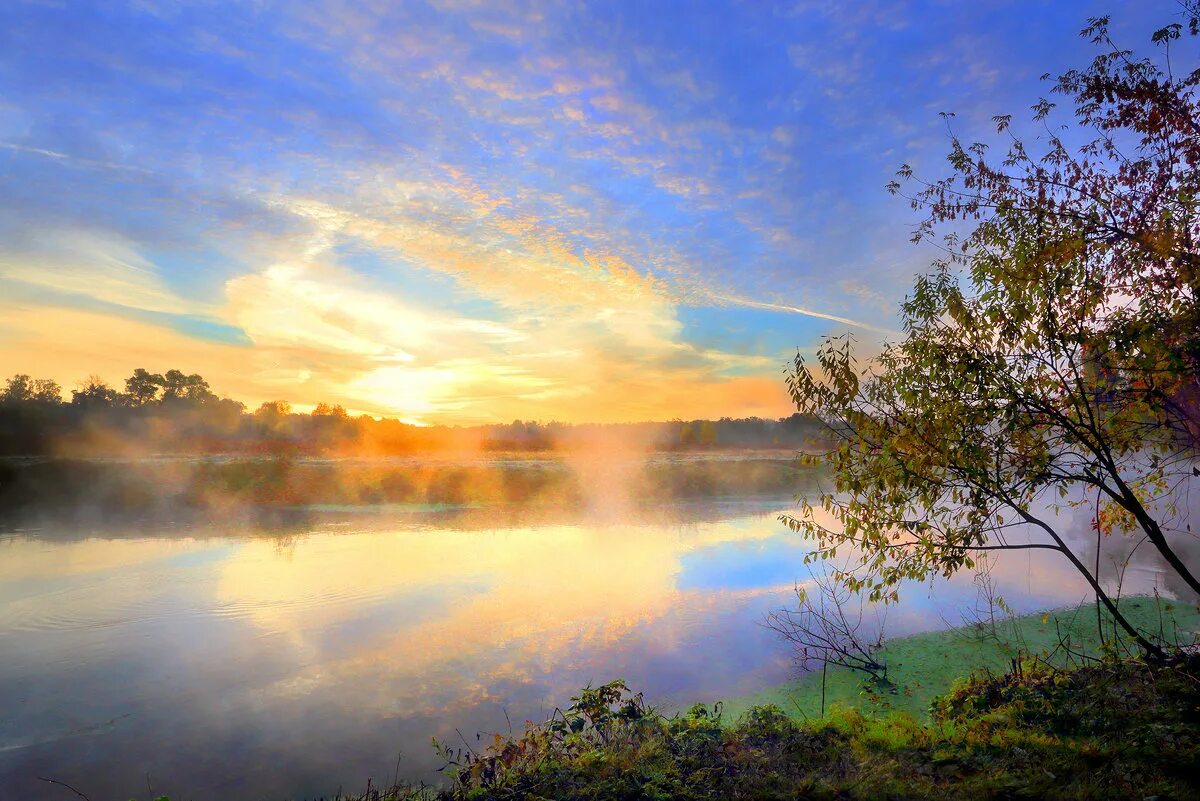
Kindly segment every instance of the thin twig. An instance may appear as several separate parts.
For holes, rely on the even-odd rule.
[[[38,779],[49,783],[62,786],[86,801],[90,801],[90,799],[83,793],[74,787],[64,782],[50,778],[38,776]]]

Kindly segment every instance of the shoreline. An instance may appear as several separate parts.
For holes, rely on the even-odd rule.
[[[870,693],[864,691],[865,674],[830,664],[826,675],[825,700],[826,716],[835,709],[853,709],[867,715],[882,716],[898,711],[927,723],[931,701],[974,675],[1006,673],[1016,658],[1051,654],[1044,661],[1061,668],[1101,655],[1095,603],[1084,604],[995,619],[996,632],[969,624],[887,639],[878,657],[887,666],[892,688]],[[779,685],[724,700],[724,716],[732,723],[755,706],[775,705],[795,721],[820,719],[821,669],[815,669]],[[1171,641],[1172,623],[1182,645],[1200,635],[1200,607],[1183,601],[1142,594],[1121,599],[1119,606],[1137,627],[1157,632],[1160,618]],[[1067,638],[1070,649],[1081,656],[1070,656],[1059,647],[1060,638]],[[1106,636],[1112,642],[1111,618]]]

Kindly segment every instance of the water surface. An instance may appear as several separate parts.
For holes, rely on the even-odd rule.
[[[3,797],[62,799],[67,791],[37,779],[50,776],[80,788],[94,800],[163,794],[189,799],[312,797],[401,777],[438,780],[430,736],[453,742],[543,719],[581,686],[620,677],[668,707],[750,693],[793,676],[792,655],[762,621],[807,575],[805,543],[776,520],[793,502],[785,496],[747,499],[695,499],[605,508],[316,507],[288,522],[86,528],[57,524],[0,535],[0,784]],[[1087,597],[1067,563],[1026,551],[1000,562],[995,573],[1005,595],[1027,609],[1073,604]],[[969,576],[953,582],[910,588],[887,622],[892,635],[942,626],[975,599]],[[1154,584],[1156,573],[1136,571],[1126,580],[1131,592]]]

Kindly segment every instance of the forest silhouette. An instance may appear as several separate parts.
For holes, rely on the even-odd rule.
[[[469,426],[416,425],[396,419],[350,414],[343,406],[319,402],[310,412],[297,412],[287,400],[266,401],[251,411],[243,402],[217,395],[202,376],[173,369],[158,374],[139,367],[125,380],[122,392],[93,375],[82,381],[66,400],[61,386],[53,380],[19,374],[9,378],[0,393],[0,456],[133,456],[155,454],[279,454],[322,456],[391,456],[440,452],[537,452],[584,449],[617,442],[634,451],[680,451],[726,449],[809,449],[820,445],[821,425],[811,418],[797,414],[778,419],[757,418],[597,424],[523,421]]]

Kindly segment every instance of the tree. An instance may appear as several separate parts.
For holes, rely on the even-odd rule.
[[[126,397],[131,406],[143,406],[156,400],[159,392],[164,383],[164,377],[160,374],[153,374],[142,368],[137,368],[125,382],[126,392]]]
[[[47,406],[55,406],[62,403],[62,388],[56,380],[45,378],[31,378],[24,373],[19,373],[8,380],[4,390],[0,391],[0,404],[10,406],[28,406],[32,404]]]
[[[349,416],[345,409],[342,405],[331,405],[320,401],[315,407],[311,413],[313,417],[327,417],[342,421],[348,420]]]
[[[245,411],[245,405],[241,402],[226,398],[218,398],[210,402],[206,402],[204,408],[205,418],[214,429],[228,435],[238,429]]]
[[[25,403],[31,400],[33,396],[32,379],[28,374],[17,374],[8,379],[5,389],[0,395],[0,401],[7,405],[13,405]]]
[[[917,189],[906,196],[924,214],[913,240],[938,244],[944,253],[902,306],[904,336],[871,361],[856,358],[849,336],[827,339],[811,368],[798,355],[787,386],[799,410],[821,418],[836,444],[823,458],[831,468],[835,487],[819,501],[829,519],[808,505],[785,522],[818,541],[817,559],[852,546],[859,558],[840,578],[875,599],[895,600],[899,582],[973,567],[979,551],[1038,548],[1059,553],[1074,565],[1118,623],[1150,654],[1161,650],[1127,622],[1094,573],[1072,550],[1054,514],[1054,503],[1094,503],[1097,534],[1123,533],[1145,539],[1192,590],[1200,593],[1200,581],[1174,550],[1169,534],[1188,526],[1176,501],[1196,477],[1196,398],[1200,397],[1200,214],[1200,113],[1195,96],[1200,70],[1181,75],[1117,47],[1107,33],[1107,19],[1096,19],[1082,32],[1102,49],[1088,69],[1068,72],[1054,83],[1054,93],[1069,98],[1081,128],[1091,132],[1075,150],[1065,144],[1070,134],[1047,125],[1055,105],[1044,99],[1033,106],[1033,121],[1045,130],[1045,151],[1036,157],[1011,130],[1011,117],[996,117],[997,133],[1009,137],[1006,155],[994,164],[982,142],[964,146],[951,131],[950,178],[926,184],[902,167],[899,178]],[[1153,35],[1165,52],[1184,32],[1173,24]],[[1197,34],[1197,10],[1190,6],[1189,32]],[[934,235],[946,224],[958,229],[936,240]]]
[[[262,403],[253,415],[264,435],[275,436],[284,433],[288,420],[292,413],[292,407],[287,401],[277,400]]]
[[[254,416],[262,420],[277,420],[285,418],[292,414],[292,408],[289,402],[280,400],[263,402],[255,412]]]
[[[197,403],[202,403],[216,399],[207,382],[198,374],[184,374],[181,370],[173,369],[166,372],[159,383],[162,387],[162,401],[189,401]]]
[[[678,432],[678,440],[679,444],[686,447],[694,444],[696,437],[696,433],[692,423],[685,422],[680,425]]]
[[[33,400],[40,403],[56,405],[62,402],[62,391],[60,386],[56,381],[49,379],[36,379],[33,383]]]
[[[119,393],[110,387],[97,375],[91,375],[79,383],[79,388],[72,391],[72,405],[94,407],[111,407],[115,405],[119,397]]]
[[[61,402],[61,388],[58,383],[50,379],[33,379],[27,374],[17,374],[8,379],[5,389],[0,394],[0,402],[9,405],[14,405],[34,403],[47,404],[57,404]]]

